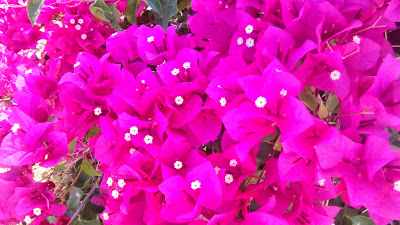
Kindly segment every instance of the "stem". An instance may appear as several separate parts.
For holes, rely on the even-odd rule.
[[[69,192],[77,181],[83,169],[82,166],[81,167],[77,175],[73,181],[70,186],[65,193],[61,196],[62,202],[63,204],[65,199],[66,194],[70,193]]]
[[[345,204],[343,208],[343,212],[341,216],[341,220],[340,224],[343,225],[344,219],[346,213],[346,209],[347,205]]]

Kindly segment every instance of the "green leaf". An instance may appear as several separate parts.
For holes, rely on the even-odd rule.
[[[110,3],[112,4],[108,4],[108,6],[112,14],[111,17],[109,21],[112,27],[117,30],[122,31],[123,29],[119,26],[118,22],[119,18],[120,20],[121,14],[117,8],[115,3]]]
[[[281,145],[280,140],[281,136],[279,136],[276,141],[273,147],[273,149],[278,151],[282,151],[282,143]]]
[[[100,128],[96,125],[94,125],[94,126],[90,128],[88,132],[86,133],[87,137],[88,138],[89,138],[93,137],[97,135],[101,132]]]
[[[44,2],[44,0],[28,0],[27,4],[27,8],[28,16],[32,25],[35,23],[40,13],[42,6]]]
[[[135,24],[137,22],[136,13],[141,1],[139,0],[127,0],[127,6],[125,11],[124,14],[127,19],[131,24]]]
[[[299,95],[300,100],[311,110],[314,111],[316,110],[318,105],[318,101],[316,97],[308,93],[302,92]]]
[[[191,0],[182,0],[184,1],[180,1],[177,6],[178,10],[178,12],[179,12],[188,7],[189,5],[190,7]]]
[[[84,193],[83,191],[76,187],[72,187],[70,191],[69,192],[69,196],[66,206],[67,204],[68,209],[73,211],[77,210],[80,204],[80,200]]]
[[[164,14],[163,13],[162,10],[161,1],[159,0],[147,0],[147,4],[152,8],[154,12],[160,15]]]
[[[56,165],[54,168],[55,171],[58,172],[62,171],[66,169],[68,169],[68,167],[63,165]]]
[[[77,138],[73,139],[68,145],[68,147],[70,154],[73,154],[75,150],[77,139]]]
[[[83,220],[79,218],[74,221],[74,225],[101,225],[100,221],[98,220],[91,220],[89,221]]]
[[[161,0],[162,12],[161,14],[156,12],[155,15],[156,20],[157,24],[161,25],[163,28],[165,30],[171,17],[172,17],[178,13],[177,6],[177,0]]]
[[[91,163],[89,163],[86,159],[84,160],[83,160],[81,165],[84,172],[85,172],[89,175],[92,176],[100,176],[100,175],[94,168]]]
[[[105,0],[95,0],[95,2],[90,5],[89,9],[94,16],[103,21],[109,22],[114,29],[118,30],[122,30],[118,24],[118,21],[121,15],[119,11],[116,8],[115,4],[108,4],[108,5],[103,1]]]
[[[326,104],[328,112],[333,112],[338,104],[339,103],[339,99],[338,98],[335,94],[331,93],[330,93],[327,101]]]
[[[266,142],[266,143],[270,142],[275,139],[275,134],[269,134],[265,136],[261,139],[261,142]]]
[[[319,118],[323,119],[328,117],[329,113],[326,107],[322,101],[319,108],[318,116],[319,114]]]
[[[361,216],[355,216],[350,218],[352,222],[353,225],[375,225],[375,224],[369,217]]]

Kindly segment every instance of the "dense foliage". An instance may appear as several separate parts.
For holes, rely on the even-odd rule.
[[[396,21],[400,21],[400,0],[191,0],[112,0],[108,1],[0,0],[0,93],[2,97],[0,107],[0,224],[110,224],[114,225],[163,224],[274,224],[278,225],[397,224],[400,216],[400,62],[396,57]]]

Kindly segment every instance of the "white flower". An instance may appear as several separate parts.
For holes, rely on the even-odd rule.
[[[287,90],[283,89],[280,91],[280,95],[285,96],[287,95]]]
[[[358,43],[356,44],[360,44],[361,40],[356,34],[354,37],[353,35],[353,42]]]
[[[75,27],[76,30],[80,30],[81,28],[81,27],[78,23]]]
[[[107,180],[107,184],[110,188],[111,187],[113,183],[113,179],[110,177],[109,176]]]
[[[183,163],[180,161],[176,161],[174,164],[174,168],[179,170],[180,169],[183,167]]]
[[[327,180],[324,179],[322,179],[318,181],[318,183],[320,186],[324,186],[325,185],[325,181]]]
[[[137,149],[131,148],[129,151],[130,154],[133,154],[136,150]]]
[[[32,69],[29,69],[25,71],[25,75],[30,74],[32,73]]]
[[[340,71],[336,70],[332,71],[330,74],[330,78],[335,81],[336,80],[338,80],[339,79],[341,75]]]
[[[141,80],[141,83],[144,84],[147,82],[145,80]]]
[[[20,127],[21,126],[17,123],[15,123],[11,129],[12,132],[14,133],[18,132],[17,131]]]
[[[255,102],[255,105],[259,108],[264,108],[267,103],[266,99],[263,97],[261,96],[257,98]]]
[[[85,23],[84,22],[84,20],[80,18],[79,20],[78,18],[78,23],[81,24]]]
[[[124,138],[126,141],[131,141],[131,138],[130,133],[125,133]]]
[[[237,160],[233,159],[231,161],[230,159],[229,165],[232,167],[236,167],[238,163]]]
[[[101,115],[102,111],[100,107],[98,107],[94,109],[94,114],[97,116]]]
[[[283,71],[277,68],[274,70],[279,73],[280,72],[281,72]]]
[[[139,134],[138,133],[138,127],[134,126],[133,125],[130,129],[130,134],[135,135]]]
[[[237,45],[242,45],[244,42],[243,38],[241,37],[240,36],[237,40]]]
[[[201,185],[200,181],[197,180],[191,183],[191,188],[194,190],[198,189],[202,186]]]
[[[116,199],[119,197],[119,192],[117,190],[113,190],[112,192],[112,196],[115,200]]]
[[[118,182],[118,186],[121,188],[123,188],[126,184],[124,180],[125,179],[119,179]]]
[[[75,20],[74,19],[70,19],[70,23],[73,24],[75,24]]]
[[[28,224],[32,223],[33,219],[29,217],[31,216],[27,215],[26,215],[24,219],[24,221],[27,225]]]
[[[250,24],[246,26],[245,31],[247,34],[251,34],[252,33],[254,29],[252,25],[250,25]]]
[[[221,106],[224,107],[227,103],[226,99],[223,97],[222,97],[219,102],[220,102]]]
[[[149,135],[146,135],[144,138],[144,143],[145,141],[146,145],[148,144],[152,144],[153,140],[153,137]]]
[[[184,101],[183,97],[179,96],[178,95],[175,99],[175,103],[178,105],[182,105]]]
[[[253,38],[250,38],[246,39],[246,45],[249,49],[250,48],[254,46],[254,39]]]
[[[108,213],[104,212],[102,215],[102,216],[104,220],[108,220],[109,218],[109,217]]]
[[[11,170],[11,168],[10,167],[2,168],[0,166],[0,174],[3,173],[5,173]]]
[[[74,65],[74,67],[78,67],[80,64],[80,62],[76,62]]]
[[[178,73],[181,71],[177,68],[174,68],[171,72],[171,74],[175,76],[179,74]]]
[[[400,180],[395,182],[394,183],[394,190],[399,191],[400,193]]]
[[[225,177],[225,183],[230,184],[233,182],[233,176],[230,174],[226,174]]]
[[[41,215],[41,209],[40,208],[37,208],[33,209],[33,211],[34,215],[38,216]]]
[[[221,169],[217,166],[213,169],[215,169],[216,174],[220,174],[219,173]]]
[[[87,39],[87,35],[86,34],[82,34],[81,37],[82,40],[86,40]]]
[[[191,68],[191,63],[189,62],[185,62],[183,65],[184,70],[185,69],[187,69]]]
[[[151,36],[147,38],[147,42],[150,43],[154,41],[154,36]]]

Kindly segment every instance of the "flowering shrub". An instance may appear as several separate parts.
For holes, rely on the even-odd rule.
[[[0,21],[0,93],[2,97],[0,116],[0,182],[2,189],[0,200],[0,224],[171,224],[286,224],[290,225],[373,224],[398,224],[400,217],[400,63],[393,50],[399,47],[392,40],[397,28],[395,22],[400,20],[400,0],[373,0],[207,0],[127,0],[111,1],[1,0]]]

